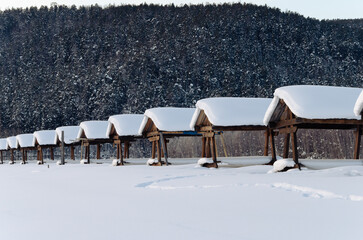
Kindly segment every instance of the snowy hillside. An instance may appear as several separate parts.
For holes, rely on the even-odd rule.
[[[4,165],[0,167],[0,186],[2,193],[0,208],[0,239],[18,240],[22,239],[53,240],[75,239],[79,240],[120,239],[154,239],[163,240],[178,239],[215,240],[226,239],[230,240],[253,239],[274,240],[295,239],[299,240],[316,239],[337,240],[362,238],[361,225],[363,218],[363,166],[333,168],[326,170],[307,170],[282,173],[268,173],[272,166],[258,166],[238,168],[205,169],[192,164],[163,167],[150,167],[143,165],[132,165],[121,167],[112,167],[108,164],[93,164],[89,165],[69,164],[61,167],[50,162],[49,167],[32,164],[24,165]]]

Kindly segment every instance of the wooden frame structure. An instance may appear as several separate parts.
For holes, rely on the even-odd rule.
[[[295,167],[301,169],[301,165],[299,162],[298,154],[297,133],[298,129],[330,129],[351,130],[355,131],[354,159],[359,159],[363,122],[362,112],[360,115],[360,119],[338,118],[312,118],[300,117],[295,114],[289,105],[285,101],[285,100],[275,96],[275,106],[270,113],[268,125],[272,129],[279,134],[285,134],[283,152],[283,158],[288,158],[290,147],[290,140],[291,144],[293,161],[295,162]],[[341,96],[338,94],[331,94],[332,99],[336,98],[341,99],[349,97],[353,98],[352,104],[346,107],[348,112],[353,111],[355,95],[361,90],[358,89],[352,89],[352,96]],[[314,90],[314,86],[313,86],[308,86],[310,91]],[[337,90],[337,87],[326,87],[327,89],[336,88],[332,90]],[[287,89],[300,86],[293,86],[291,87],[283,87]],[[318,104],[318,100],[314,103],[311,104]],[[315,87],[319,88],[323,86],[315,86]],[[334,102],[330,104],[334,106]],[[274,144],[272,147],[275,148]]]
[[[265,112],[271,101],[271,99],[235,98],[211,98],[199,100],[196,105],[197,109],[192,120],[191,125],[196,131],[202,134],[202,151],[201,158],[208,158],[212,157],[213,163],[206,163],[202,166],[209,167],[213,167],[218,168],[215,135],[224,131],[264,131],[265,138],[264,151],[264,156],[268,156],[269,140],[274,147],[273,131],[263,124],[263,117]],[[238,119],[226,120],[224,126],[221,122],[217,123],[211,123],[213,122],[218,122],[215,119],[211,120],[207,115],[215,117],[218,116],[221,118],[231,118],[235,117]],[[276,159],[276,154],[275,149],[271,147],[271,151],[272,159],[269,164],[272,164]],[[251,116],[242,116],[244,112],[247,114],[254,115],[253,118],[258,120],[251,121],[245,119]],[[223,109],[214,106],[212,105],[222,105]],[[242,115],[236,115],[236,111],[240,111]],[[229,106],[228,103],[233,103],[235,106]],[[238,106],[238,110],[233,108]],[[222,144],[224,141],[222,137]]]
[[[40,130],[42,131],[38,131],[34,132],[34,146],[36,147],[37,151],[37,156],[38,164],[44,164],[44,160],[43,151],[45,149],[49,149],[50,151],[50,159],[54,161],[54,148],[57,147],[56,136],[56,131],[54,130]]]
[[[4,152],[7,152],[9,149],[8,143],[6,138],[1,138],[0,141],[0,164],[3,164],[4,162]]]
[[[85,163],[89,164],[90,162],[90,146],[92,145],[96,145],[97,147],[96,158],[99,159],[101,158],[101,145],[107,143],[113,143],[113,140],[108,137],[106,133],[107,133],[108,121],[85,121],[80,124],[80,129],[77,136],[77,141],[81,141],[81,161],[83,157],[82,155],[83,149],[84,147],[85,151],[85,159],[88,161]]]
[[[14,154],[14,150],[17,150],[19,146],[17,141],[16,136],[12,136],[7,138],[8,149],[10,152],[10,164],[14,164],[15,163]]]
[[[142,137],[138,132],[140,126],[143,120],[143,114],[121,114],[119,115],[110,116],[108,120],[107,134],[112,140],[114,145],[116,145],[117,149],[116,153],[116,157],[119,161],[118,165],[124,165],[124,159],[129,158],[129,150],[131,143]],[[124,146],[124,150],[122,150],[122,143]]]
[[[190,120],[196,108],[172,108],[166,107],[164,108],[157,108],[149,109],[145,112],[145,116],[143,122],[140,127],[139,134],[148,139],[152,144],[152,149],[151,158],[154,159],[157,157],[157,162],[151,165],[155,166],[169,165],[168,158],[168,150],[167,145],[170,138],[178,137],[195,136],[202,136],[197,131],[191,130],[189,126]],[[164,126],[170,126],[173,125],[172,129]],[[165,162],[161,161],[164,156]]]
[[[70,156],[71,160],[75,160],[75,146],[77,146],[81,145],[81,142],[77,141],[77,136],[80,130],[80,127],[78,126],[62,126],[64,127],[60,127],[56,128],[56,142],[59,147],[62,147],[61,137],[61,133],[63,130],[64,134],[64,146],[70,148]]]
[[[37,149],[34,144],[34,135],[32,134],[21,134],[16,136],[17,141],[19,146],[19,150],[21,151],[22,155],[22,163],[25,164],[27,163],[28,157],[28,151],[33,151],[37,150]]]

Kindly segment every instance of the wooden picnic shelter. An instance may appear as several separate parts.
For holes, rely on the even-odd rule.
[[[44,164],[44,158],[43,153],[44,153],[43,149],[49,149],[50,151],[50,159],[54,161],[54,148],[57,147],[56,135],[56,131],[54,130],[41,130],[33,133],[34,137],[34,146],[36,147],[37,151],[37,156],[38,164]]]
[[[80,130],[80,126],[64,126],[60,127],[57,127],[55,131],[56,131],[56,142],[59,147],[63,146],[62,145],[62,131],[64,135],[63,137],[64,139],[64,146],[70,148],[70,158],[73,160],[75,160],[75,155],[74,150],[75,152],[75,146],[79,145],[82,143],[81,142],[77,140],[78,134]]]
[[[131,145],[131,142],[135,141],[138,139],[142,138],[142,136],[139,132],[139,128],[143,120],[144,116],[143,114],[121,114],[115,115],[109,117],[108,121],[108,125],[106,133],[107,136],[113,140],[113,144],[117,146],[116,157],[119,160],[118,165],[124,165],[124,158],[129,158],[129,149]],[[124,144],[124,151],[122,151],[122,144]]]
[[[85,164],[86,163],[89,164],[90,162],[90,145],[96,145],[97,147],[96,158],[99,159],[101,158],[101,145],[107,143],[111,143],[114,141],[107,135],[108,121],[103,121],[95,120],[93,121],[87,121],[81,122],[79,131],[77,137],[77,141],[81,141],[81,159],[83,158],[82,154],[83,150],[84,147],[85,151],[84,156],[86,160]]]
[[[218,167],[215,134],[220,133],[222,138],[222,142],[224,146],[225,155],[227,156],[226,148],[224,142],[223,131],[264,131],[265,137],[264,156],[268,156],[268,152],[269,140],[273,142],[272,132],[263,122],[264,115],[272,99],[266,98],[253,98],[231,97],[218,97],[199,100],[196,104],[196,109],[190,124],[191,128],[202,134],[202,158],[208,158],[212,157],[213,163],[204,163],[203,166],[208,167]],[[272,148],[272,158],[266,163],[273,163],[276,159],[276,155]]]
[[[16,136],[16,137],[19,147],[18,147],[22,154],[22,163],[25,164],[27,163],[28,157],[28,151],[33,151],[37,150],[37,149],[34,144],[34,135],[32,134],[20,134]]]
[[[8,143],[6,138],[1,138],[0,141],[0,164],[3,164],[4,162],[4,153],[8,151],[9,149]]]
[[[159,107],[146,110],[144,114],[144,118],[140,126],[139,132],[143,137],[147,138],[152,144],[152,148],[151,159],[152,163],[148,161],[149,165],[153,165],[160,166],[164,164],[168,165],[168,154],[167,147],[168,139],[175,137],[192,136],[201,136],[198,133],[190,128],[190,121],[194,113],[195,108],[187,108],[165,107]],[[162,158],[163,156],[166,162],[162,162]]]
[[[18,140],[17,142],[16,136],[12,136],[7,138],[8,149],[10,150],[10,164],[14,164],[15,162],[14,155],[14,151],[18,149],[19,147]]]
[[[283,158],[288,158],[291,139],[292,151],[292,156],[296,167],[301,168],[298,159],[297,133],[298,129],[341,129],[354,130],[355,134],[354,159],[359,159],[359,153],[363,122],[361,108],[359,114],[356,115],[353,110],[356,104],[358,96],[362,92],[361,88],[338,87],[328,86],[299,85],[297,86],[288,86],[275,89],[274,98],[267,111],[263,122],[268,125],[273,130],[285,135],[283,154]]]

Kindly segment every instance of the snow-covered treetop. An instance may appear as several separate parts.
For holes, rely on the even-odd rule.
[[[272,100],[273,99],[267,98],[251,98],[229,97],[218,97],[216,98],[208,98],[200,100],[196,104],[196,109],[190,124],[190,128],[194,129],[197,120],[201,110],[203,110],[211,123],[216,126],[231,126],[264,125],[263,120],[265,114],[268,107]]]
[[[117,135],[122,136],[139,136],[139,129],[144,117],[144,115],[140,114],[122,114],[118,115],[110,116],[108,120],[107,136],[109,136],[111,133],[112,126],[115,128]]]
[[[144,118],[140,126],[139,130],[139,134],[142,134],[147,123],[148,119],[151,119],[157,128],[161,131],[193,131],[189,125],[195,110],[195,108],[185,108],[163,107],[158,108],[154,108],[146,110],[144,114]]]
[[[264,124],[268,124],[276,107],[278,104],[280,99],[282,99],[290,109],[297,117],[309,119],[361,119],[355,115],[353,109],[358,97],[362,90],[361,88],[335,87],[331,86],[297,85],[295,86],[289,86],[277,88],[274,93],[274,97],[264,117]]]
[[[8,145],[7,138],[1,138],[0,141],[0,150],[7,150],[8,149]]]
[[[8,147],[11,149],[17,149],[19,145],[18,144],[18,140],[17,142],[16,136],[10,136],[12,137],[8,137],[7,140]]]
[[[40,130],[42,131],[38,131],[34,132],[34,139],[33,141],[35,146],[36,142],[40,145],[55,145],[57,144],[56,137],[56,131],[54,130]]]
[[[64,143],[67,144],[71,144],[75,142],[77,142],[77,139],[76,141],[80,128],[80,126],[64,126],[56,128],[56,141],[61,141],[61,132],[64,131]]]
[[[17,135],[16,138],[20,147],[23,148],[29,147],[33,147],[35,146],[34,143],[34,135],[32,134],[19,134],[21,135]]]
[[[87,139],[107,139],[110,137],[107,135],[108,121],[85,121],[80,124],[80,129],[78,133],[77,138],[81,138],[83,134],[84,134]]]
[[[354,112],[356,116],[360,116],[363,110],[363,91],[362,89],[361,93],[358,98],[355,104],[354,111]]]

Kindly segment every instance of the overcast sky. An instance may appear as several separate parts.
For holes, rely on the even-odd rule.
[[[247,2],[262,5],[266,4],[272,7],[277,7],[284,11],[288,10],[290,11],[297,12],[303,15],[319,19],[340,19],[363,18],[363,0],[244,0]],[[173,3],[177,5],[193,3],[203,3],[207,2],[212,3],[219,3],[224,1],[222,0],[147,0],[71,0],[0,0],[0,9],[3,10],[14,7],[16,8],[20,7],[39,6],[44,5],[49,6],[53,2],[64,5],[77,5],[75,6],[97,4],[101,6],[106,6],[110,4],[120,5],[123,4],[132,4],[149,3],[168,4]],[[231,0],[227,0],[223,2],[243,2],[245,1]]]

